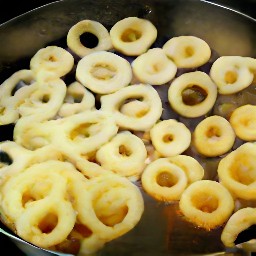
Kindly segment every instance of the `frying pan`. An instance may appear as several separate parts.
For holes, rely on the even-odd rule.
[[[235,55],[256,57],[256,20],[248,16],[221,6],[204,1],[186,0],[104,0],[65,0],[49,4],[20,16],[0,26],[0,84],[13,73],[22,68],[28,68],[30,59],[39,49],[48,45],[57,45],[67,48],[66,37],[69,28],[77,22],[83,19],[97,20],[109,29],[118,21],[126,17],[135,16],[151,20],[158,30],[158,37],[154,45],[161,46],[168,38],[181,35],[193,35],[204,39],[214,51],[221,55]],[[177,255],[250,255],[250,252],[239,247],[231,248],[225,248],[220,240],[221,228],[210,231],[201,230],[186,222],[176,213],[178,209],[176,204],[167,205],[156,201],[143,193],[145,204],[145,211],[139,224],[127,234],[107,244],[97,255],[141,255],[152,255],[156,256]],[[35,255],[54,255],[54,253],[36,247],[25,242],[17,237],[2,224],[2,232],[25,253],[30,256]],[[0,126],[0,142],[12,138],[13,125]]]

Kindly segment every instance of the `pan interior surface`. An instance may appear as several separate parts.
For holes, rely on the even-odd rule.
[[[23,68],[28,68],[30,59],[39,49],[49,45],[57,45],[67,49],[66,36],[71,26],[83,19],[91,19],[101,22],[108,30],[118,21],[126,17],[136,16],[150,20],[157,28],[158,34],[155,46],[161,47],[170,37],[185,35],[193,35],[201,38],[207,42],[211,48],[220,55],[234,55],[256,57],[256,31],[255,20],[247,16],[220,6],[203,1],[183,0],[153,0],[147,1],[139,0],[100,0],[96,1],[90,0],[62,0],[36,9],[18,17],[0,26],[0,84],[14,72]],[[220,239],[222,227],[209,231],[198,228],[184,220],[180,213],[177,203],[166,204],[161,202],[157,202],[146,194],[141,189],[145,203],[145,210],[141,220],[135,228],[123,236],[107,244],[97,255],[130,255],[155,255],[204,255],[220,253],[231,255],[246,255],[238,248],[226,249]],[[13,125],[0,126],[0,141],[11,140]],[[211,174],[212,178],[216,174]],[[22,250],[26,250],[22,245]]]

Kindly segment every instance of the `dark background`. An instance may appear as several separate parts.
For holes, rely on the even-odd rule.
[[[56,1],[52,0],[51,1],[47,0],[33,0],[17,1],[9,0],[4,2],[4,6],[1,0],[0,15],[0,24],[5,22],[17,16],[33,9]],[[210,0],[207,2],[212,2],[220,4],[234,9],[250,16],[256,19],[256,0]],[[25,256],[21,251],[17,249],[15,245],[7,238],[0,233],[0,240],[1,256],[7,255],[16,256]],[[3,253],[8,249],[8,253]]]
[[[30,0],[20,1],[8,0],[6,1],[1,1],[0,14],[0,23],[2,23],[14,17],[30,10],[44,5],[52,2],[56,2],[53,0]],[[211,2],[223,5],[234,9],[244,13],[256,19],[256,0],[208,0],[208,2]]]

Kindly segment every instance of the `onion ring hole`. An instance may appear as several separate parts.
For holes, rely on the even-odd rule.
[[[127,214],[128,212],[128,207],[125,205],[124,205],[121,207],[119,206],[118,210],[108,211],[96,211],[96,214],[98,218],[103,224],[107,226],[112,227],[119,223],[121,223]],[[111,208],[111,205],[108,206]]]
[[[182,100],[184,103],[185,104],[191,106],[196,105],[204,101],[207,96],[207,92],[204,89],[197,85],[188,85],[182,92]]]
[[[139,37],[140,39],[142,34],[141,31],[136,30],[132,28],[129,28],[124,31],[123,32],[121,35],[121,40],[124,42],[133,42],[139,39]]]
[[[57,218],[56,214],[51,213],[47,213],[44,217],[45,218],[42,218],[38,224],[38,228],[40,229],[42,233],[44,233],[48,234],[52,232],[57,225],[58,221],[58,216]]]
[[[80,42],[86,47],[91,49],[96,47],[98,45],[99,41],[98,37],[94,34],[89,32],[86,32],[81,35],[80,36]]]
[[[235,83],[237,80],[238,76],[237,72],[229,70],[229,72],[228,70],[225,74],[225,78],[224,78],[226,83],[231,84]]]
[[[14,96],[17,91],[21,88],[25,86],[29,86],[31,84],[26,81],[22,80],[20,80],[15,86],[11,92],[11,96]]]
[[[197,194],[192,195],[191,199],[193,206],[203,212],[210,213],[215,211],[218,207],[218,199],[214,196],[216,195],[210,194],[205,191],[205,193]]]
[[[156,178],[157,183],[162,187],[171,187],[175,185],[178,181],[178,178],[174,175],[173,175],[169,172],[167,172],[163,170],[163,171],[158,174]]]
[[[96,123],[84,123],[80,124],[77,128],[76,126],[70,133],[70,139],[72,140],[76,140],[76,138],[87,138],[91,136],[93,134],[91,134],[89,129],[94,125],[96,125]]]
[[[191,71],[183,74],[177,77],[172,81],[170,86],[168,90],[168,99],[171,106],[174,110],[176,112],[182,116],[191,118],[198,117],[202,116],[208,113],[213,107],[216,101],[218,95],[217,90],[217,86],[213,82],[209,76],[205,73],[201,71]]]
[[[90,72],[94,78],[101,80],[107,80],[112,79],[115,75],[117,71],[114,66],[113,66],[109,64],[99,63],[91,67],[91,69]]]
[[[119,154],[123,156],[128,156],[128,157],[133,153],[124,145],[120,145],[119,148]]]
[[[127,99],[122,102],[120,102],[118,109],[121,113],[133,117],[131,116],[139,118],[144,116],[148,113],[149,109],[149,107],[146,103],[142,102],[144,101],[144,98],[142,97],[138,98],[131,98]]]
[[[5,152],[0,150],[0,168],[5,167],[3,166],[10,165],[14,162],[13,161],[12,158]],[[1,169],[0,170],[1,172]]]

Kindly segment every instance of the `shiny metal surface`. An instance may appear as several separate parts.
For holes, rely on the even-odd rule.
[[[256,21],[247,16],[208,2],[191,0],[152,0],[148,1],[138,0],[101,0],[97,1],[89,0],[65,0],[47,5],[20,16],[0,26],[0,84],[14,72],[22,68],[28,68],[30,59],[37,50],[47,45],[58,45],[66,48],[66,35],[69,28],[78,21],[84,19],[91,19],[99,21],[109,28],[120,19],[130,16],[137,16],[151,20],[158,29],[158,37],[155,45],[161,46],[169,37],[181,35],[194,35],[202,38],[217,52],[221,55],[236,55],[256,57]],[[152,255],[156,256],[177,255],[245,255],[251,254],[236,248],[226,249],[220,241],[221,228],[211,231],[202,230],[185,221],[179,212],[177,203],[167,204],[157,202],[142,192],[145,200],[145,211],[139,224],[127,234],[107,244],[97,255],[105,256],[109,255],[136,256]],[[40,252],[35,248],[16,239],[10,238],[28,255],[52,255],[44,250]],[[0,141],[12,138],[12,126],[0,127]],[[209,176],[214,177],[214,173]]]

